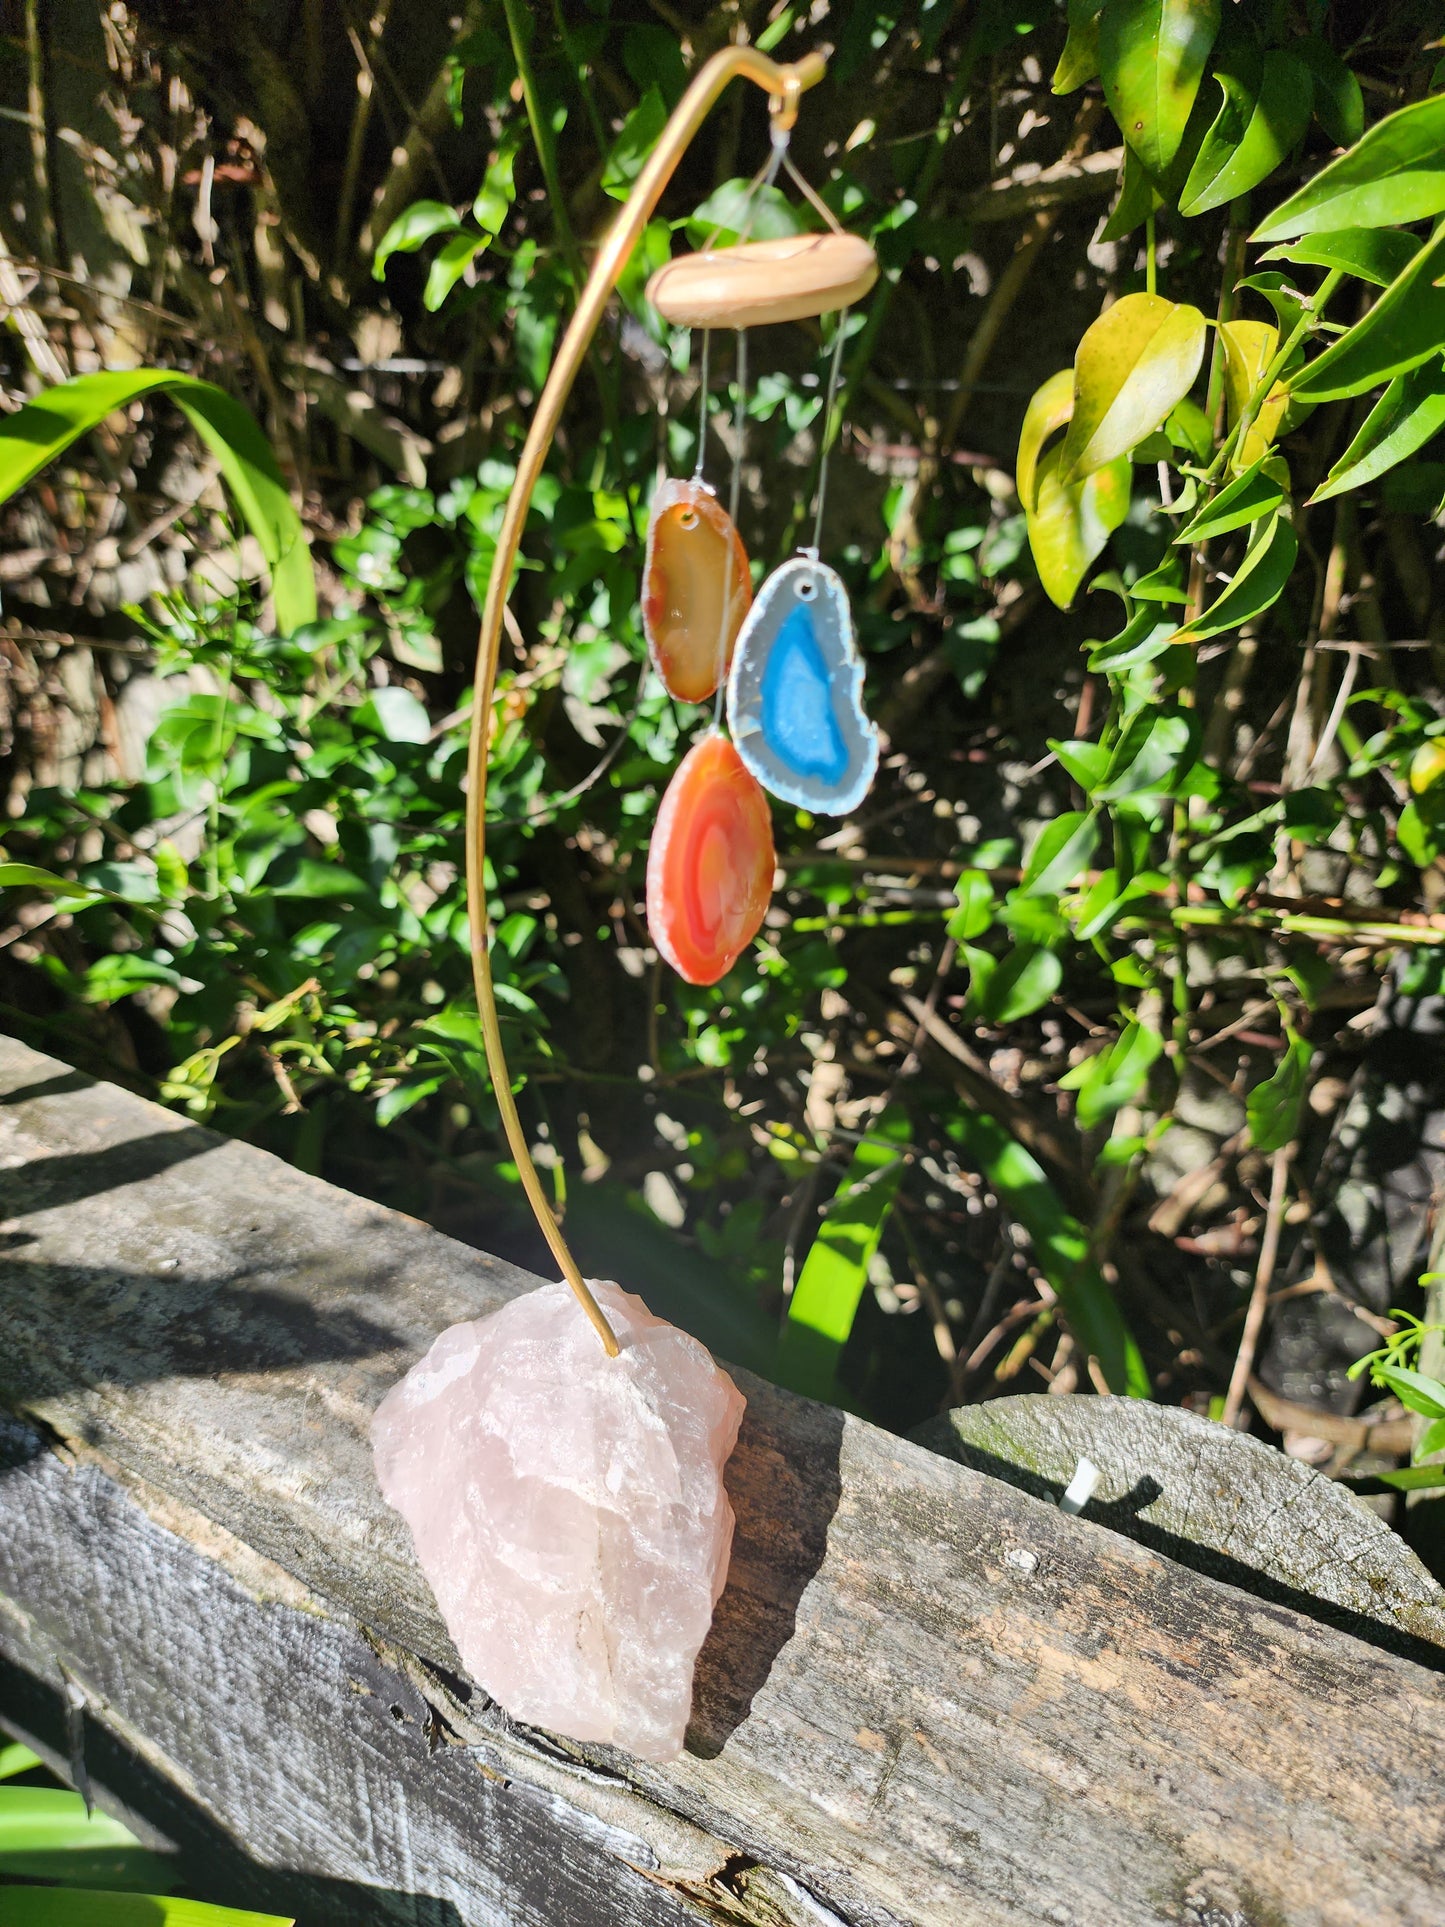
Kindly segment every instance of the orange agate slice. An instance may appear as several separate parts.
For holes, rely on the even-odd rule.
[[[644,629],[652,659],[671,695],[698,704],[711,696],[726,674],[736,637],[753,599],[747,555],[732,521],[711,490],[699,481],[668,480],[661,484],[654,495],[647,541],[642,600]]]
[[[764,792],[729,741],[714,732],[693,748],[675,773],[662,802],[649,853],[646,892],[647,919],[652,938],[664,959],[688,982],[707,986],[723,977],[759,930],[770,898],[775,863],[770,811]]]

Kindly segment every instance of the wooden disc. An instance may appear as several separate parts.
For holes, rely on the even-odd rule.
[[[647,297],[665,318],[677,326],[745,328],[818,316],[847,306],[867,294],[878,277],[876,253],[867,241],[855,235],[829,232],[761,240],[677,258],[656,271],[647,285]]]

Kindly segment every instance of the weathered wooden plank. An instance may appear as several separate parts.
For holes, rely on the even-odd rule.
[[[797,1919],[809,1893],[848,1923],[1196,1923],[1212,1916],[1252,1923],[1426,1923],[1445,1906],[1445,1697],[1438,1674],[1286,1608],[1247,1596],[977,1472],[739,1375],[751,1405],[728,1479],[740,1522],[732,1577],[702,1659],[691,1752],[665,1769],[519,1731],[445,1672],[456,1664],[399,1522],[380,1504],[371,1475],[365,1428],[378,1397],[446,1322],[481,1312],[529,1282],[522,1274],[104,1086],[90,1088],[52,1060],[0,1043],[0,1208],[9,1214],[9,1248],[0,1277],[0,1382],[11,1409],[40,1418],[60,1440],[185,1506],[179,1537],[224,1567],[205,1535],[299,1579],[321,1624],[363,1627],[387,1666],[408,1676],[462,1737],[490,1746],[499,1771],[649,1843],[679,1890],[714,1888],[718,1848],[771,1869]],[[31,1617],[55,1579],[35,1554],[6,1566],[0,1589]],[[170,1757],[179,1710],[156,1704],[148,1742]],[[414,1764],[388,1755],[369,1798],[381,1799],[390,1772],[421,1800]],[[761,1887],[734,1902],[735,1918],[766,1920]],[[14,1480],[0,1481],[0,1539],[7,1535]]]
[[[1085,1515],[1195,1569],[1399,1650],[1415,1653],[1419,1639],[1445,1646],[1445,1592],[1396,1534],[1335,1480],[1260,1442],[1186,1411],[1118,1397],[1068,1399],[1026,1394],[954,1410],[915,1431],[917,1441],[1056,1503],[1085,1456],[1101,1475]]]
[[[292,1578],[232,1545],[211,1524],[148,1494],[160,1517],[94,1462],[66,1468],[29,1427],[0,1418],[4,1532],[0,1536],[0,1647],[34,1678],[83,1692],[90,1721],[135,1750],[149,1770],[137,1794],[134,1771],[118,1789],[133,1809],[158,1782],[172,1797],[141,1816],[166,1837],[206,1848],[208,1819],[243,1850],[227,1868],[236,1900],[303,1909],[307,1921],[431,1921],[478,1927],[593,1927],[600,1918],[671,1927],[716,1917],[667,1883],[654,1846],[543,1787],[510,1780],[494,1748],[473,1752],[441,1743],[422,1693],[339,1618],[319,1607]],[[693,1838],[693,1854],[723,1869],[728,1850]]]

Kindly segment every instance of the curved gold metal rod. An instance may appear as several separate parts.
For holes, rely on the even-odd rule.
[[[489,960],[489,934],[484,877],[488,734],[505,607],[528,510],[566,400],[613,291],[671,175],[716,100],[735,77],[748,77],[772,96],[775,126],[791,127],[800,94],[822,79],[826,61],[816,52],[791,65],[777,64],[750,46],[731,46],[715,54],[698,72],[672,114],[599,253],[545,383],[508,498],[490,576],[478,646],[470,727],[466,853],[470,949],[479,1017],[490,1075],[506,1135],[531,1207],[565,1279],[575,1293],[610,1356],[618,1355],[617,1338],[584,1280],[549,1205],[517,1111],[499,1023]]]

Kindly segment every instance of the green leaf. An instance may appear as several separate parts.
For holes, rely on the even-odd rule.
[[[1436,1464],[1428,1466],[1414,1466],[1370,1475],[1370,1484],[1378,1483],[1397,1490],[1407,1491],[1435,1489],[1445,1485],[1445,1465]]]
[[[1016,1022],[1044,1006],[1059,989],[1063,974],[1061,961],[1050,948],[1021,942],[1005,955],[988,975],[986,983],[974,986],[979,1013],[986,1021],[1003,1026]]]
[[[1200,462],[1208,461],[1213,445],[1213,432],[1211,424],[1203,409],[1190,398],[1185,397],[1171,411],[1164,424],[1164,430],[1173,446],[1185,450]]]
[[[461,224],[461,218],[454,208],[436,201],[422,200],[410,205],[393,221],[379,243],[372,266],[372,277],[378,281],[384,280],[387,262],[393,254],[414,252],[437,234],[457,229]]]
[[[1280,1149],[1296,1136],[1306,1091],[1313,1052],[1308,1041],[1291,1033],[1281,1061],[1269,1078],[1250,1092],[1246,1100],[1246,1112],[1251,1145],[1261,1153],[1271,1153]]]
[[[1124,238],[1140,226],[1152,211],[1163,205],[1163,201],[1148,170],[1132,147],[1126,145],[1116,199],[1099,237],[1102,242],[1116,241]]]
[[[11,1742],[0,1745],[0,1782],[22,1775],[42,1766],[43,1762],[30,1748],[20,1743]]]
[[[1445,1420],[1445,1385],[1435,1378],[1403,1367],[1381,1364],[1372,1367],[1372,1379],[1392,1390],[1407,1408],[1434,1421]]]
[[[991,880],[983,870],[971,869],[963,872],[956,883],[955,892],[959,908],[947,918],[947,934],[957,942],[967,943],[988,930],[994,920],[994,892]]]
[[[459,232],[451,237],[439,251],[430,266],[423,294],[423,304],[428,312],[436,312],[443,304],[472,261],[490,245],[490,235]]]
[[[164,370],[141,369],[83,375],[52,387],[0,422],[0,504],[7,500],[43,468],[112,413],[153,392],[169,393],[216,458],[223,476],[270,569],[278,624],[285,635],[316,618],[316,596],[310,557],[302,527],[267,439],[244,405],[210,383]]]
[[[1067,11],[1068,30],[1065,45],[1051,81],[1051,92],[1060,96],[1072,93],[1095,77],[1099,70],[1098,42],[1099,18],[1106,0],[1068,0]]]
[[[1277,477],[1283,464],[1277,459],[1262,456],[1230,482],[1189,521],[1175,538],[1176,544],[1202,544],[1242,526],[1259,520],[1283,505],[1285,488]]]
[[[1134,613],[1124,629],[1116,637],[1090,645],[1088,664],[1091,671],[1118,674],[1156,659],[1174,644],[1177,634],[1176,625],[1170,620],[1161,621],[1156,606],[1146,605]]]
[[[649,86],[639,102],[628,115],[604,162],[601,183],[604,192],[614,199],[626,200],[633,183],[656,144],[667,119],[668,109],[660,89],[654,84]]]
[[[1299,548],[1293,527],[1278,511],[1259,525],[1241,566],[1214,604],[1176,635],[1180,642],[1197,642],[1241,626],[1272,606],[1288,582]]]
[[[1191,109],[1220,24],[1220,0],[1110,0],[1099,24],[1098,53],[1105,97],[1125,139],[1156,176],[1165,173],[1181,145]]]
[[[1445,227],[1444,223],[1382,294],[1366,315],[1290,381],[1291,393],[1298,399],[1315,402],[1357,395],[1408,370],[1445,349],[1445,289],[1432,284],[1445,268]]]
[[[1132,478],[1132,468],[1125,457],[1088,475],[1083,482],[1067,487],[1059,481],[1062,448],[1052,445],[1041,458],[1036,471],[1036,508],[1026,519],[1029,542],[1041,582],[1050,599],[1061,608],[1069,607],[1091,564],[1103,550],[1111,533],[1127,519]]]
[[[1373,481],[1427,443],[1445,424],[1445,367],[1433,360],[1393,379],[1349,445],[1310,500],[1315,504]]]
[[[500,232],[516,196],[514,173],[517,147],[505,144],[489,167],[473,204],[473,216],[488,235],[494,237]]]
[[[294,1927],[294,1917],[273,1916],[173,1897],[46,1887],[6,1887],[4,1891],[4,1927]]]
[[[15,888],[36,889],[63,896],[92,896],[96,895],[91,885],[62,877],[42,868],[24,863],[2,862],[0,866],[0,888]]]
[[[448,1080],[449,1072],[425,1075],[399,1083],[383,1093],[376,1103],[375,1112],[377,1124],[386,1127],[415,1106],[441,1089]]]
[[[431,725],[427,711],[417,697],[403,687],[392,685],[375,691],[352,712],[356,727],[372,730],[388,742],[425,743],[430,739]]]
[[[1205,319],[1197,308],[1145,293],[1124,296],[1086,330],[1076,354],[1073,414],[1063,443],[1062,478],[1069,485],[1120,457],[1161,424],[1189,390],[1199,371],[1206,339]]]
[[[1290,53],[1310,71],[1314,85],[1314,113],[1325,133],[1338,146],[1347,147],[1361,138],[1364,122],[1363,96],[1359,81],[1345,61],[1318,36],[1304,36],[1290,41]]]
[[[1260,257],[1261,261],[1283,260],[1297,264],[1339,269],[1382,288],[1398,277],[1421,247],[1417,236],[1392,228],[1350,228],[1308,237],[1272,248]]]
[[[1115,1300],[1094,1259],[1085,1227],[1061,1205],[1056,1189],[1036,1160],[993,1118],[962,1111],[948,1127],[965,1158],[980,1172],[1011,1216],[1028,1232],[1038,1264],[1058,1297],[1064,1315],[1083,1355],[1096,1360],[1101,1376],[1111,1391],[1147,1398],[1151,1390],[1147,1368]]]
[[[837,1400],[836,1364],[852,1327],[884,1229],[905,1172],[910,1133],[907,1111],[893,1106],[870,1124],[867,1137],[857,1146],[846,1175],[827,1210],[793,1291],[778,1354],[779,1377],[793,1390],[814,1397]]]
[[[1416,1445],[1414,1455],[1417,1461],[1424,1461],[1437,1452],[1445,1451],[1445,1416],[1434,1420],[1423,1432]]]
[[[1136,1096],[1147,1080],[1150,1069],[1164,1049],[1163,1039],[1157,1031],[1132,1020],[1117,1038],[1059,1079],[1060,1087],[1077,1091],[1077,1117],[1082,1128],[1090,1130]]]
[[[1074,376],[1072,368],[1061,370],[1042,384],[1032,397],[1025,412],[1016,459],[1015,486],[1019,501],[1027,515],[1036,508],[1036,481],[1038,460],[1044,445],[1056,432],[1067,425],[1073,413]]]
[[[1255,242],[1280,241],[1339,229],[1397,226],[1432,217],[1445,209],[1445,95],[1436,95],[1400,109],[1374,125],[1349,151],[1326,166],[1262,222],[1252,237]]]
[[[1103,745],[1085,740],[1061,741],[1049,738],[1049,747],[1071,778],[1086,791],[1092,791],[1102,780],[1109,761],[1109,751]]]
[[[736,243],[744,231],[754,240],[780,238],[807,231],[809,225],[796,205],[775,187],[764,187],[753,193],[750,181],[733,178],[716,189],[694,212],[685,225],[687,237],[696,249],[711,245],[726,246]]]
[[[1098,843],[1100,826],[1094,813],[1066,812],[1049,822],[1038,835],[1029,854],[1020,885],[1024,895],[1060,895],[1087,868]]]
[[[1313,85],[1310,73],[1285,49],[1267,52],[1262,61],[1241,59],[1248,43],[1241,43],[1228,68],[1221,61],[1214,75],[1224,96],[1218,115],[1206,135],[1180,195],[1179,211],[1190,218],[1225,204],[1266,180],[1303,135],[1310,119]],[[1246,68],[1259,67],[1257,88]]]

